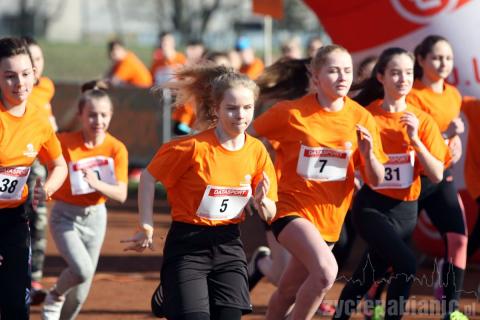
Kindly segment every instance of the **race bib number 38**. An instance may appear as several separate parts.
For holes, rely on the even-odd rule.
[[[203,196],[199,207],[197,210],[197,216],[211,220],[227,220],[236,218],[240,216],[244,208],[247,204],[251,196],[252,191],[250,186],[232,187],[214,186],[208,185]]]
[[[23,189],[27,181],[30,170],[30,167],[0,167],[0,200],[20,200],[21,198]]]
[[[401,189],[410,187],[413,181],[414,165],[415,158],[413,150],[410,152],[403,154],[388,154],[389,160],[385,165],[384,163],[385,171],[385,175],[383,183],[373,189]]]
[[[328,181],[341,181],[346,179],[346,175],[351,152],[348,150],[340,150],[321,147],[309,147],[302,145],[300,149],[299,157],[297,165],[297,173],[301,176],[309,180]]]
[[[81,195],[95,192],[96,190],[90,187],[84,177],[83,169],[84,170],[88,169],[93,171],[101,181],[110,184],[116,184],[116,180],[114,170],[114,161],[112,158],[102,156],[92,157],[82,159],[76,162],[69,162],[69,172],[72,195]]]

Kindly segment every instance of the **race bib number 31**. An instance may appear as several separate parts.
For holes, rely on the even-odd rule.
[[[414,152],[412,151],[404,154],[388,154],[389,160],[385,165],[384,163],[385,171],[385,175],[383,183],[373,189],[401,189],[410,187],[413,181],[414,165],[415,159]]]
[[[98,156],[96,157],[91,157],[82,159],[76,162],[69,162],[69,172],[72,195],[81,195],[95,192],[96,190],[90,187],[86,180],[84,178],[83,170],[90,169],[97,175],[98,179],[108,184],[116,185],[116,180],[114,170],[114,161],[111,157]]]
[[[244,208],[247,204],[251,196],[252,191],[250,186],[232,187],[214,186],[208,185],[205,191],[198,209],[197,210],[197,216],[211,220],[227,220],[236,218],[240,216]]]
[[[346,179],[346,175],[351,152],[348,150],[340,150],[321,147],[309,147],[302,145],[300,149],[299,157],[297,165],[297,173],[301,176],[309,180],[328,181],[342,181]]]
[[[22,195],[23,189],[28,178],[30,170],[30,167],[0,167],[0,200],[20,200]]]

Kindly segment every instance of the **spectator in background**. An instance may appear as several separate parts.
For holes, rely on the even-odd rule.
[[[113,40],[108,43],[108,53],[112,64],[106,76],[109,82],[114,86],[132,86],[148,88],[152,86],[152,78],[148,69],[134,53],[126,49],[123,43],[119,40]]]
[[[242,65],[242,61],[239,53],[237,50],[231,49],[233,50],[228,51],[227,55],[230,62],[230,65],[234,70],[239,71]]]
[[[377,62],[377,56],[368,56],[359,62],[356,75],[355,83],[360,83],[369,78]]]
[[[264,65],[263,61],[259,58],[255,56],[255,53],[252,47],[249,39],[245,37],[240,37],[236,43],[235,48],[239,53],[242,63],[240,68],[240,72],[247,75],[251,79],[255,80],[262,73],[264,69]]]
[[[290,38],[283,42],[281,46],[281,50],[282,58],[295,59],[301,59],[303,56],[300,40],[297,36],[295,36]]]
[[[370,78],[370,76],[377,62],[378,56],[368,56],[359,62],[357,69],[352,87],[348,95],[351,97],[355,97],[363,86],[363,82]]]
[[[204,56],[206,52],[206,49],[202,41],[197,39],[193,39],[188,42],[185,50],[186,56],[186,63],[189,65],[194,65],[200,63],[203,59]]]
[[[184,54],[176,51],[176,46],[175,39],[172,33],[168,32],[162,32],[159,37],[159,43],[158,47],[154,51],[152,64],[150,70],[152,77],[153,75],[154,83],[158,85],[170,79],[174,70],[179,67],[187,63],[187,59]]]
[[[321,38],[319,36],[315,36],[310,38],[307,44],[307,53],[308,57],[312,58],[315,57],[317,50],[323,46],[323,42]]]
[[[172,119],[174,122],[173,127],[173,131],[175,135],[184,135],[193,133],[195,126],[196,116],[195,107],[191,101],[188,101],[182,105],[177,106],[174,110],[172,114]],[[200,62],[206,63],[211,62],[215,65],[220,66],[230,67],[230,61],[228,58],[228,54],[224,52],[208,52]]]

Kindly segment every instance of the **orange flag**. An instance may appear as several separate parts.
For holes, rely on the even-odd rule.
[[[257,14],[268,15],[276,19],[282,19],[283,17],[283,0],[252,0],[253,2],[252,7],[252,11]]]

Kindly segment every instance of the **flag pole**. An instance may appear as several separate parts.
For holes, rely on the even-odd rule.
[[[266,66],[268,66],[272,64],[272,18],[270,15],[265,15],[264,18],[264,61]]]

